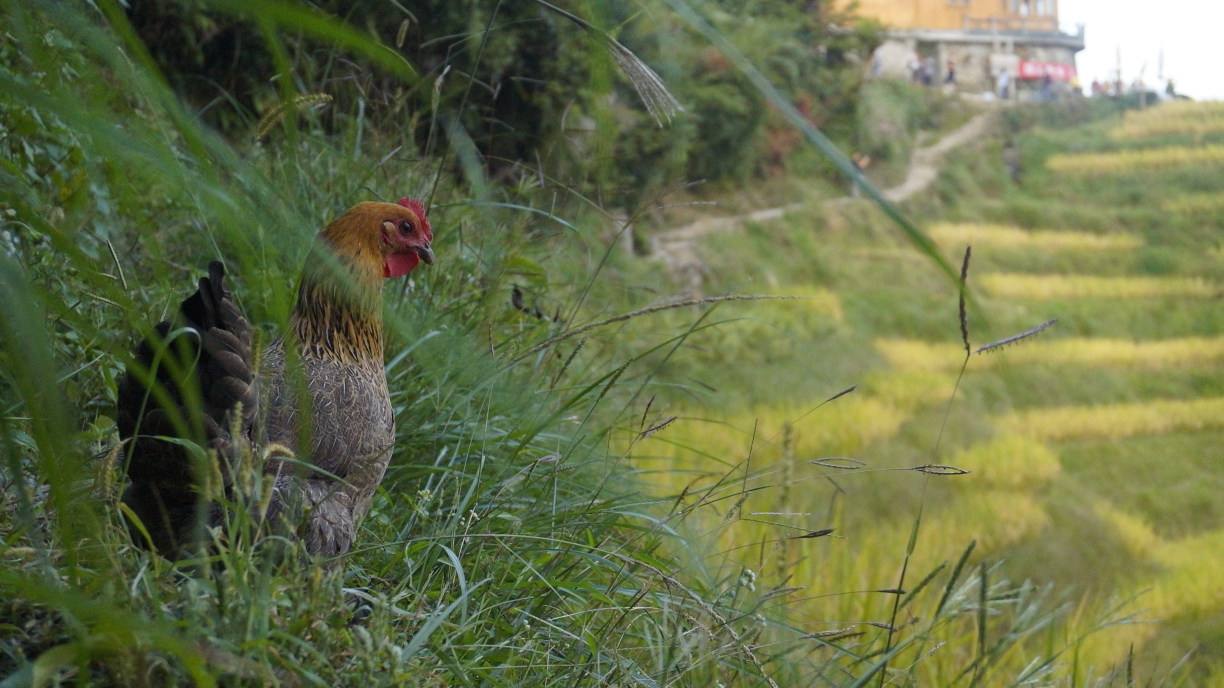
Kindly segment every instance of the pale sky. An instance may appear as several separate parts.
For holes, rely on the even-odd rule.
[[[1156,84],[1162,48],[1164,53],[1164,75],[1174,80],[1178,91],[1199,99],[1224,99],[1224,0],[1059,0],[1059,16],[1063,25],[1086,24],[1086,49],[1077,55],[1077,64],[1081,82],[1087,87],[1094,78],[1112,79],[1116,65],[1116,50],[1121,47],[1123,79],[1129,84],[1147,64],[1143,74],[1145,83]]]

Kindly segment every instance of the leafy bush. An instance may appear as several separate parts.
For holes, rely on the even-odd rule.
[[[660,73],[686,109],[669,127],[653,123],[630,84],[616,70],[603,38],[542,2],[508,3],[414,1],[394,4],[390,10],[351,0],[329,0],[318,9],[360,28],[358,38],[413,67],[412,85],[383,66],[329,49],[317,36],[268,34],[254,15],[199,1],[168,3],[138,0],[126,10],[133,26],[170,82],[204,120],[239,141],[252,132],[256,121],[282,111],[291,97],[326,93],[332,104],[311,115],[329,132],[399,128],[410,132],[416,148],[432,154],[461,126],[496,179],[518,179],[547,174],[605,198],[610,205],[633,208],[659,191],[687,180],[738,182],[784,160],[798,141],[774,150],[762,138],[766,101],[715,52],[710,52],[672,19],[603,3],[590,3],[578,13],[596,26],[613,28],[620,41]],[[758,6],[727,3],[721,24],[778,78],[784,92],[806,106],[818,123],[848,132],[860,79],[860,62],[878,43],[878,29],[822,2],[808,7],[769,1]],[[275,80],[281,58],[293,69],[292,83]]]

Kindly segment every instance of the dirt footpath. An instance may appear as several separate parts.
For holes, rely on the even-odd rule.
[[[651,238],[652,257],[665,263],[672,274],[691,291],[697,291],[701,284],[705,266],[696,253],[697,243],[708,234],[738,229],[746,222],[759,222],[777,219],[788,213],[804,208],[808,203],[797,203],[789,205],[761,210],[738,216],[702,219],[683,226],[655,234]],[[905,180],[899,185],[883,192],[885,197],[892,202],[901,202],[928,188],[936,180],[944,158],[951,150],[977,139],[987,132],[995,114],[992,109],[978,115],[965,124],[945,136],[933,145],[914,150]],[[836,199],[843,202],[850,198]]]

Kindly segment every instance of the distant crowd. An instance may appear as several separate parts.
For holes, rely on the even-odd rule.
[[[912,54],[907,65],[913,83],[929,87],[940,85],[954,88],[958,82],[957,66],[954,60],[948,59],[942,72],[935,57],[920,58],[917,54]],[[1094,79],[1090,86],[1092,96],[1109,97],[1131,94],[1147,93],[1167,99],[1183,98],[1177,93],[1175,82],[1167,78],[1162,94],[1137,78],[1127,86],[1122,80],[1104,81]],[[1059,89],[1051,74],[1045,74],[1040,80],[1040,85],[1036,92],[1036,99],[1046,101],[1057,101],[1061,92],[1079,93],[1082,88],[1078,78],[1072,77],[1067,84],[1068,89]],[[1011,100],[1017,96],[1015,78],[1006,67],[994,74],[994,96],[1002,100]],[[878,75],[879,67],[873,64],[873,75]]]
[[[1140,79],[1136,79],[1128,86],[1120,79],[1104,82],[1094,79],[1091,85],[1091,94],[1095,96],[1104,97],[1119,96],[1128,94],[1155,93],[1154,89],[1150,88]],[[1184,97],[1177,93],[1175,81],[1167,78],[1163,94],[1170,99],[1174,99]]]

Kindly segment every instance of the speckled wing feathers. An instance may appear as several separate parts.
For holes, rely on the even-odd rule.
[[[142,341],[136,352],[137,370],[129,370],[119,385],[118,414],[121,439],[128,440],[130,486],[123,498],[149,532],[155,549],[167,556],[184,556],[198,539],[200,523],[220,524],[220,505],[201,503],[190,455],[180,446],[155,436],[183,437],[182,424],[171,422],[175,416],[204,428],[200,439],[222,456],[223,471],[241,451],[277,453],[272,445],[280,445],[321,470],[313,471],[273,456],[262,466],[273,487],[266,517],[277,531],[297,534],[311,554],[334,556],[348,552],[390,459],[394,435],[394,419],[382,363],[381,321],[373,320],[354,330],[375,337],[368,345],[351,348],[369,355],[336,355],[319,342],[295,342],[294,372],[287,372],[285,341],[278,338],[266,348],[256,376],[252,352],[252,330],[225,287],[224,266],[214,261],[194,294],[183,302],[175,319],[158,325],[155,341]],[[158,388],[170,402],[164,408],[142,382],[138,370],[153,370]],[[309,409],[309,433],[304,437],[300,423],[304,407]],[[339,304],[330,303],[321,312],[334,313]],[[134,528],[132,537],[143,544],[143,538]]]

